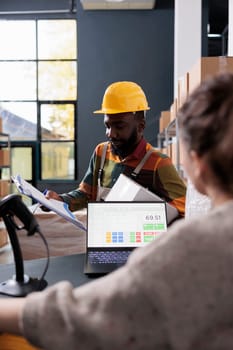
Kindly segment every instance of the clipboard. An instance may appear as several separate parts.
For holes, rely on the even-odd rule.
[[[67,203],[53,199],[47,199],[42,192],[41,192],[25,180],[19,175],[14,176],[16,177],[11,177],[17,188],[20,193],[27,196],[31,198],[42,205],[59,215],[68,221],[72,223],[84,231],[86,231],[86,228],[81,221],[79,221],[69,209]]]

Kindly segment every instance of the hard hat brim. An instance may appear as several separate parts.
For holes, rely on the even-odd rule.
[[[131,113],[135,112],[140,111],[150,110],[150,107],[146,107],[148,108],[132,111],[121,110],[109,109],[105,109],[97,110],[92,113],[96,114],[112,114],[127,113]]]

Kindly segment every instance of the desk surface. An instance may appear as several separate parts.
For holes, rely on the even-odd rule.
[[[71,282],[75,287],[86,283],[94,279],[89,277],[83,273],[84,264],[84,260],[85,254],[76,254],[72,255],[60,257],[51,257],[49,266],[45,278],[49,286],[63,280],[67,280]],[[41,258],[43,259],[39,259],[24,261],[24,273],[29,276],[33,278],[40,278],[44,270],[46,262],[46,258]],[[0,265],[0,282],[3,282],[7,280],[12,278],[15,273],[15,264],[7,264],[5,265]],[[0,295],[0,297],[4,297],[4,295]]]

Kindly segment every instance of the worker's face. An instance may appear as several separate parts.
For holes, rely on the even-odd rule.
[[[140,140],[142,136],[145,124],[144,120],[140,121],[138,120],[133,113],[121,113],[112,115],[110,114],[104,116],[104,122],[106,129],[106,135],[109,140],[112,144],[113,148],[121,155],[125,156],[132,152],[136,145]]]

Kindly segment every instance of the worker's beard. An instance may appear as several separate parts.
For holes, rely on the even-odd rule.
[[[118,155],[123,159],[133,152],[136,147],[138,143],[138,134],[136,126],[127,140],[117,139],[113,139],[115,138],[110,139],[112,146],[113,152]]]

